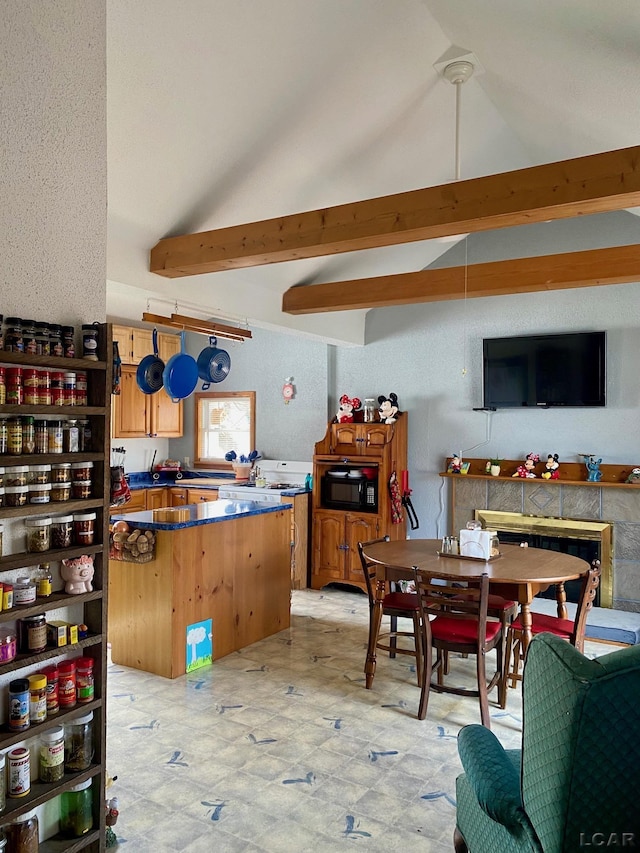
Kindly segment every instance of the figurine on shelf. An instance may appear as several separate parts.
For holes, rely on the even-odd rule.
[[[546,471],[541,474],[542,478],[547,479],[559,479],[559,459],[558,454],[549,454],[545,465]]]
[[[87,592],[91,592],[93,588],[92,582],[94,574],[94,569],[93,558],[87,555],[83,555],[76,558],[70,559],[62,559],[61,564],[60,572],[62,579],[66,582],[64,591],[68,594],[81,594]]]
[[[582,454],[588,471],[587,482],[599,482],[602,477],[602,473],[599,469],[599,467],[602,462],[602,458],[596,459],[592,454]]]
[[[448,473],[459,474],[461,473],[462,465],[462,461],[459,455],[454,453],[448,466]]]
[[[634,468],[627,477],[625,481],[626,484],[640,484],[640,468]]]
[[[354,412],[362,407],[360,399],[356,397],[350,398],[346,395],[341,395],[339,402],[339,409],[336,416],[336,421],[339,423],[352,423],[354,420]]]
[[[511,477],[528,478],[535,478],[537,475],[534,470],[536,465],[540,460],[539,454],[534,453],[529,453],[525,458],[524,463],[518,467],[516,471]]]
[[[389,394],[388,398],[381,395],[378,398],[380,422],[387,424],[395,423],[399,414],[397,395],[393,392]]]

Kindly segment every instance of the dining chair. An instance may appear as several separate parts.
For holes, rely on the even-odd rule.
[[[534,612],[531,613],[532,621],[532,635],[547,632],[552,633],[566,640],[582,653],[584,649],[584,640],[587,616],[592,607],[601,576],[601,563],[596,559],[591,562],[589,570],[584,574],[574,620],[560,618],[556,616]],[[510,625],[507,635],[505,667],[506,676],[503,688],[505,702],[508,683],[513,689],[522,676],[519,672],[520,664],[523,659],[523,628],[519,615]],[[513,665],[510,670],[512,655]]]
[[[477,589],[477,595],[460,596],[459,578],[440,573],[426,573],[414,567],[414,576],[422,614],[421,624],[424,659],[424,668],[418,714],[418,719],[423,720],[426,716],[430,690],[479,698],[481,723],[490,729],[488,694],[497,685],[500,690],[504,677],[504,650],[502,622],[498,619],[488,617],[489,579],[487,573],[467,579]],[[476,656],[476,674],[477,686],[473,688],[446,685],[444,681],[446,657],[452,652]],[[486,655],[496,649],[496,669],[487,684]],[[437,682],[432,681],[434,669],[437,673]],[[434,648],[438,652],[434,663],[433,656]]]
[[[376,621],[374,607],[376,595],[376,564],[367,560],[364,551],[368,546],[382,542],[388,542],[391,538],[387,535],[381,538],[357,544],[368,594],[370,616],[369,623],[370,639],[375,636],[375,648],[389,653],[390,658],[395,658],[396,654],[409,655],[415,659],[418,686],[422,686],[422,644],[420,623],[421,615],[420,606],[417,594],[410,592],[403,592],[395,590],[388,581],[384,581],[385,587],[382,602],[382,609]],[[413,631],[398,630],[398,618],[404,618],[412,621]],[[382,616],[390,617],[390,631],[380,634]],[[401,647],[396,640],[401,637],[412,637],[412,648]]]

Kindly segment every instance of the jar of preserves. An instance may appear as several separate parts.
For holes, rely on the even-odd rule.
[[[37,483],[29,486],[29,504],[45,504],[51,502],[51,495],[52,483]]]
[[[5,832],[7,837],[8,851],[19,851],[19,853],[38,853],[39,847],[39,828],[37,815],[35,810],[33,810],[13,819],[11,823],[5,826]]]
[[[63,452],[68,453],[74,453],[79,451],[79,426],[77,420],[69,420],[63,423]]]
[[[71,482],[65,483],[53,483],[51,489],[51,500],[54,502],[61,502],[70,500],[71,496]]]
[[[27,532],[27,552],[32,553],[44,552],[50,549],[50,535],[52,520],[49,516],[44,518],[26,518],[24,521]]]
[[[10,466],[5,469],[5,486],[24,486],[28,485],[29,466],[24,465],[18,466]]]
[[[60,832],[69,837],[80,837],[90,831],[93,825],[92,807],[91,778],[72,786],[68,791],[64,791],[61,797],[60,820]]]
[[[46,783],[60,782],[64,776],[64,730],[62,726],[56,726],[40,735],[39,764],[39,781]]]
[[[39,401],[39,371],[33,368],[24,369],[23,376],[24,402],[27,405],[38,405]]]
[[[29,683],[27,678],[20,678],[9,682],[9,729],[13,731],[23,731],[29,728],[30,723],[29,716]]]
[[[37,350],[35,327],[35,321],[31,319],[24,319],[22,326],[23,342],[24,352],[30,354],[36,354]]]
[[[81,481],[86,481],[91,479],[93,466],[93,461],[87,461],[85,462],[75,462],[71,463],[71,474],[72,480]]]
[[[93,755],[93,712],[89,711],[88,713],[65,724],[65,768],[71,772],[87,770],[90,766]]]
[[[50,464],[40,464],[28,466],[28,485],[39,484],[51,484],[51,479],[52,469]]]
[[[23,443],[22,422],[20,417],[13,417],[8,419],[7,424],[7,451],[9,455],[21,455],[23,448]]]
[[[83,346],[82,357],[89,360],[96,361],[98,360],[97,350],[98,344],[98,329],[96,325],[88,324],[82,324],[82,342]]]
[[[59,673],[58,666],[54,664],[43,668],[41,671],[47,677],[47,716],[53,716],[59,712],[59,700],[58,695]]]
[[[63,453],[63,435],[62,422],[58,420],[48,422],[48,453]]]
[[[28,577],[21,576],[17,578],[14,584],[14,606],[27,605],[36,602],[36,586],[35,581]]]
[[[4,628],[0,630],[0,663],[8,662],[15,659],[17,652],[17,636],[14,630]]]
[[[38,355],[50,356],[49,324],[45,322],[36,322],[35,326],[36,342],[36,351]]]
[[[6,387],[5,368],[0,365],[0,405],[4,405],[6,402]]]
[[[61,325],[57,324],[49,324],[50,352],[51,356],[55,356],[59,357],[63,356],[62,329]]]
[[[78,371],[76,375],[76,405],[81,406],[86,406],[88,402],[87,379],[87,373],[84,371]]]
[[[29,488],[26,484],[25,486],[9,486],[5,487],[5,505],[8,507],[19,507],[27,505]]]
[[[51,384],[51,404],[55,406],[62,406],[64,403],[64,372],[55,371],[50,374],[51,378],[50,382]]]
[[[36,575],[36,591],[37,597],[49,597],[52,592],[52,575],[49,563],[41,563],[38,568]],[[62,519],[52,519],[52,544],[56,541],[53,529],[55,523]],[[58,546],[54,544],[54,548]]]
[[[69,462],[52,463],[52,483],[71,483],[71,463]]]
[[[69,515],[52,518],[51,533],[51,546],[55,549],[62,549],[71,547],[73,539],[73,528],[74,516]]]
[[[66,709],[71,708],[76,706],[77,699],[76,692],[76,665],[75,660],[65,660],[58,664],[59,675],[58,692],[58,697],[60,708]],[[66,745],[66,730],[65,733],[65,754],[67,750]],[[72,769],[87,769],[85,767]]]
[[[51,384],[51,372],[45,369],[39,371],[39,405],[52,405]]]
[[[35,453],[44,454],[48,453],[48,428],[46,420],[36,420],[34,424]]]
[[[19,651],[23,654],[39,654],[45,650],[47,641],[46,617],[44,613],[31,616],[27,616],[18,620],[18,633]]]
[[[22,453],[27,454],[33,454],[35,451],[35,435],[34,418],[31,416],[25,416],[21,418],[22,440]]]
[[[73,536],[75,544],[82,546],[94,545],[96,512],[90,512],[88,513],[77,513],[73,515]]]
[[[92,495],[92,484],[91,480],[74,480],[71,485],[72,489],[72,495],[73,499],[90,499]]]
[[[81,657],[77,659],[77,673],[76,678],[77,700],[77,704],[85,704],[93,701],[94,697],[94,690],[93,659],[89,657]]]
[[[41,674],[33,674],[28,677],[30,694],[30,724],[37,724],[45,721],[47,716],[46,703],[46,692],[47,680],[45,675]]]
[[[14,798],[25,796],[29,793],[31,785],[30,774],[30,752],[28,748],[24,747],[16,747],[8,753],[8,796]]]
[[[75,351],[74,328],[73,326],[63,326],[62,331],[63,349],[64,357],[73,358],[75,357]]]

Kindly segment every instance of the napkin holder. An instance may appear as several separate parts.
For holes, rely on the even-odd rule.
[[[460,554],[464,556],[477,558],[487,560],[491,558],[492,554],[492,546],[495,541],[497,535],[496,531],[481,529],[461,529],[459,535],[459,540]]]

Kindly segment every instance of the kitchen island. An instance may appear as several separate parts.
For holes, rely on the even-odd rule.
[[[187,670],[187,629],[211,618],[214,661],[290,626],[290,504],[264,505],[249,501],[219,500],[215,502],[112,516],[112,521],[125,521],[132,531],[151,531],[155,538],[154,558],[147,562],[129,562],[113,559],[109,562],[108,632],[113,662],[171,678],[185,674]]]

